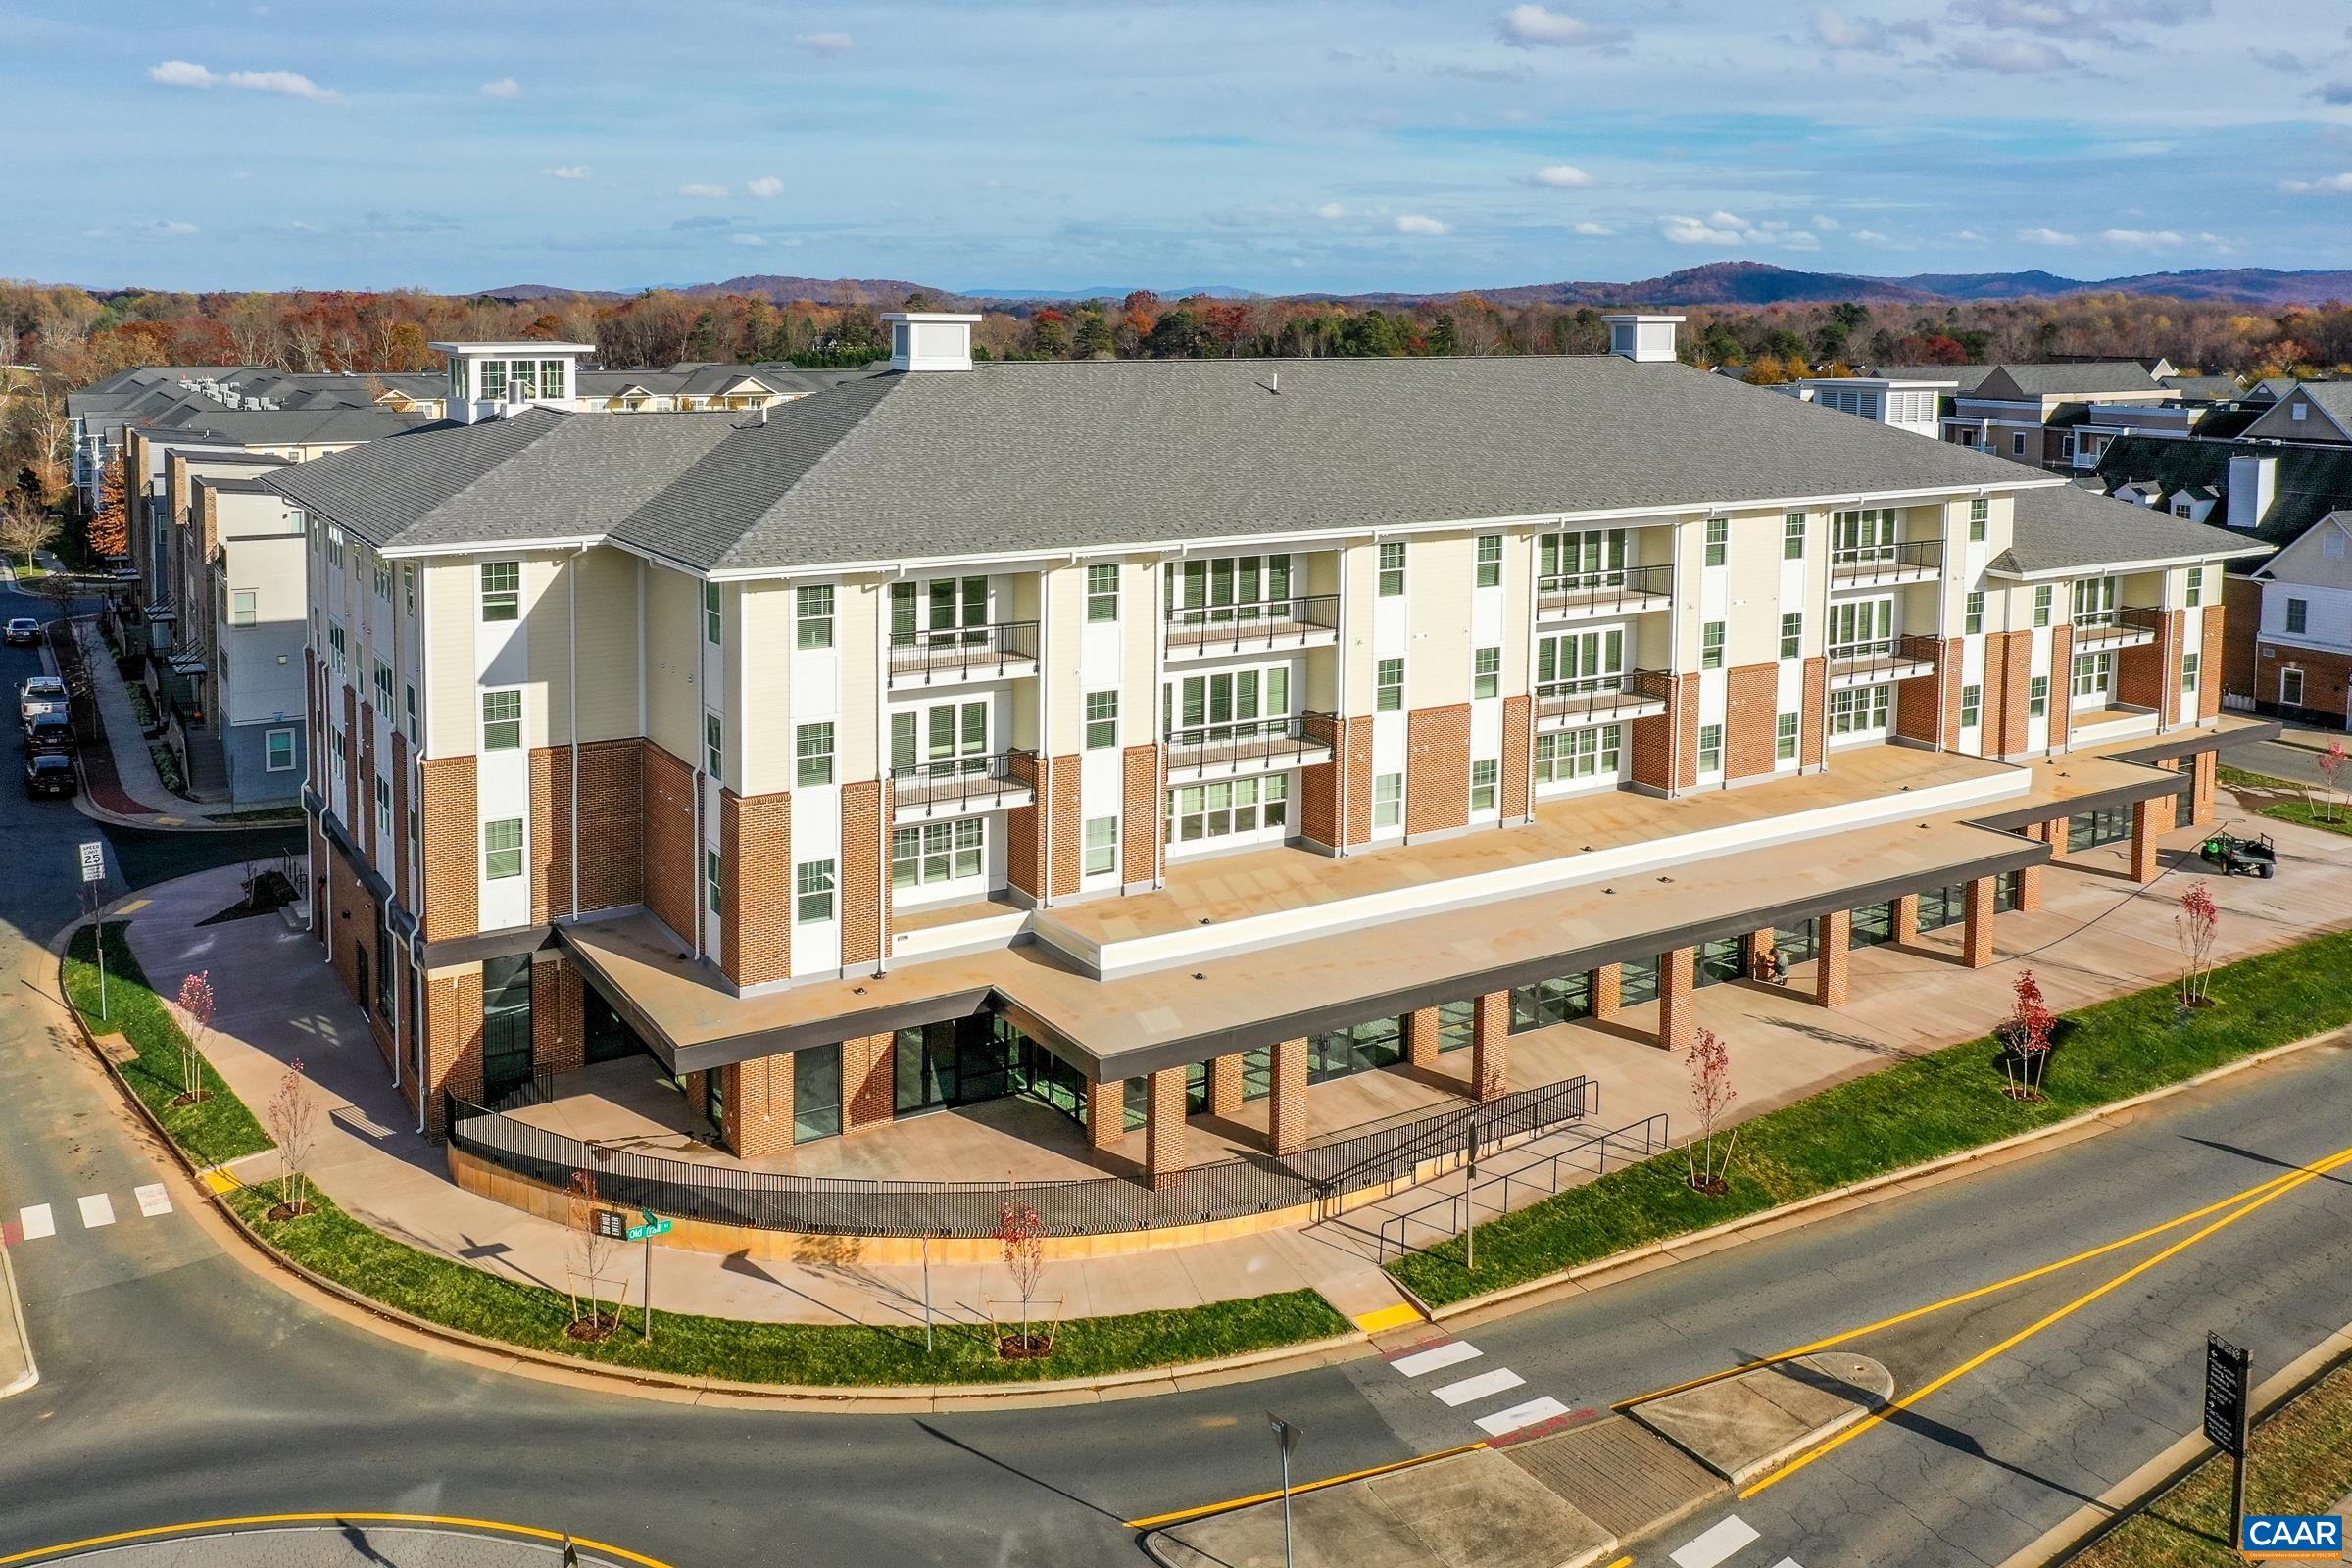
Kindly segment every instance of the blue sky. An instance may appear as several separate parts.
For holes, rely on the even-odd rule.
[[[0,179],[0,274],[101,286],[481,288],[527,281],[620,290],[760,272],[904,277],[950,288],[1234,285],[1270,291],[1458,288],[1577,278],[1634,278],[1730,257],[1873,274],[2038,268],[2087,277],[2194,266],[2352,267],[2352,12],[2338,0],[1664,0],[1647,4],[1214,0],[1124,5],[1078,0],[838,0],[834,3],[250,0],[12,1],[0,11],[0,100],[9,106]]]

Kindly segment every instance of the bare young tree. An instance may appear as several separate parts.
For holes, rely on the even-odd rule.
[[[174,1102],[180,1104],[195,1104],[209,1096],[202,1079],[205,1062],[203,1047],[210,1032],[217,1001],[206,970],[190,973],[183,980],[176,998],[176,1004],[182,1016],[181,1057],[183,1092]]]
[[[1738,1140],[1738,1129],[1733,1129],[1718,1157],[1717,1137],[1722,1119],[1737,1098],[1727,1044],[1712,1029],[1699,1028],[1685,1054],[1692,1109],[1699,1133],[1686,1144],[1687,1181],[1692,1189],[1712,1197],[1729,1193],[1728,1178]]]
[[[612,1315],[603,1312],[600,1290],[618,1239],[608,1233],[601,1222],[603,1207],[599,1200],[594,1173],[583,1168],[574,1171],[566,1190],[568,1216],[572,1233],[573,1265],[570,1271],[572,1324],[569,1332],[576,1339],[601,1340],[610,1336],[617,1326],[620,1301],[616,1293]],[[583,1293],[587,1310],[581,1311]]]
[[[50,547],[62,528],[57,518],[27,502],[19,500],[10,502],[0,513],[0,552],[23,558],[23,564],[28,567],[33,564],[35,552]]]
[[[2325,819],[2331,822],[2335,820],[2343,783],[2342,776],[2347,762],[2352,760],[2352,752],[2348,752],[2340,740],[2330,741],[2329,748],[2317,759],[2317,765],[2326,782],[2327,788]]]
[[[266,1110],[267,1125],[280,1152],[279,1203],[270,1210],[271,1219],[293,1218],[311,1211],[308,1166],[316,1142],[318,1100],[311,1090],[302,1058],[290,1060]]]
[[[1051,1350],[1051,1337],[1040,1347],[1032,1333],[1033,1306],[1044,1270],[1043,1222],[1037,1210],[1027,1203],[1009,1198],[1002,1203],[996,1235],[1022,1304],[1022,1324],[1019,1338],[1004,1343],[1009,1353],[1031,1357]]]

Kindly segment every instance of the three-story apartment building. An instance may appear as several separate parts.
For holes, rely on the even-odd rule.
[[[751,1156],[1007,1093],[1061,1106],[1106,1151],[1140,1128],[1151,1181],[1180,1179],[1188,1117],[1252,1118],[1277,1153],[1298,1145],[1312,1083],[1466,1049],[1476,1094],[1501,1092],[1512,1034],[1657,1000],[1659,1044],[1688,1038],[1693,991],[1778,946],[1837,1004],[1852,944],[1964,919],[1970,961],[1989,961],[1995,909],[2034,902],[2040,868],[2074,843],[2129,835],[2144,876],[2177,800],[2209,810],[2219,719],[2220,565],[2242,542],[1961,448],[1820,411],[1673,363],[1674,318],[1613,318],[1617,352],[1593,358],[974,365],[967,316],[903,314],[890,371],[765,412],[628,418],[538,408],[392,439],[268,476],[309,521],[314,925],[425,1124],[541,1074],[642,1049],[675,1074],[726,1148]]]

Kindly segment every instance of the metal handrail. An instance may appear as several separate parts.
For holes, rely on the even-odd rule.
[[[1165,614],[1165,632],[1170,652],[1237,651],[1249,647],[1264,647],[1313,631],[1336,630],[1339,611],[1338,594],[1293,596],[1245,604],[1169,609]]]
[[[1936,668],[1941,651],[1936,638],[1921,634],[1906,634],[1859,643],[1833,646],[1827,650],[1830,671],[1833,675],[1879,674],[1892,675],[1925,673]],[[1927,665],[1927,670],[1916,669],[1917,665]]]
[[[1384,1218],[1379,1232],[1377,1261],[1385,1266],[1393,1244],[1399,1258],[1416,1250],[1410,1238],[1410,1227],[1417,1221],[1439,1242],[1462,1234],[1476,1219],[1482,1195],[1498,1193],[1498,1201],[1485,1205],[1500,1215],[1511,1212],[1512,1183],[1517,1182],[1523,1191],[1534,1181],[1533,1172],[1543,1170],[1543,1196],[1554,1196],[1561,1191],[1561,1163],[1589,1156],[1595,1161],[1590,1175],[1606,1175],[1611,1146],[1621,1146],[1620,1165],[1637,1163],[1672,1147],[1668,1113],[1660,1112],[1619,1128],[1593,1134],[1527,1164],[1485,1180],[1469,1182],[1460,1193],[1442,1195],[1419,1206]],[[1425,1216],[1440,1208],[1447,1211],[1446,1228],[1442,1231]],[[1637,1152],[1634,1135],[1641,1135]]]
[[[1535,689],[1539,717],[1583,716],[1605,718],[1654,702],[1661,703],[1669,701],[1673,679],[1666,671],[1633,669],[1603,675],[1544,682]]]
[[[1162,734],[1170,767],[1209,766],[1222,762],[1265,762],[1285,766],[1331,750],[1330,740],[1315,733],[1314,719],[1334,723],[1332,715],[1309,711],[1297,715],[1239,721],[1224,724],[1172,728]]]
[[[894,806],[952,805],[960,808],[996,804],[1014,789],[1034,788],[1033,779],[1017,775],[1014,760],[1031,759],[1031,753],[1008,751],[925,761],[907,766],[894,766],[890,773]]]
[[[1601,612],[1630,607],[1634,602],[1670,597],[1674,571],[1670,564],[1548,574],[1538,580],[1538,612],[1574,609],[1591,609]]]
[[[1038,621],[1023,620],[952,628],[892,633],[887,653],[890,677],[979,676],[1002,673],[1013,665],[1036,662],[1039,650]]]
[[[2140,606],[2120,606],[2105,610],[2074,612],[2070,623],[2076,631],[2111,629],[2116,630],[2159,632],[2164,612],[2160,608]]]
[[[1937,570],[1942,565],[1942,540],[1921,540],[1880,545],[1853,546],[1834,549],[1831,558],[1832,576],[1849,580],[1876,580],[1917,570]]]

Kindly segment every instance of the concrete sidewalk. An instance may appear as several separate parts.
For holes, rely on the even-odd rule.
[[[122,1544],[73,1556],[72,1561],[93,1560],[123,1568],[562,1568],[563,1542],[506,1539],[464,1530],[355,1522],[265,1526]],[[600,1568],[615,1568],[612,1559],[580,1548],[577,1561]]]
[[[238,870],[231,866],[154,888],[124,906],[131,945],[155,989],[170,996],[188,971],[210,969],[220,1005],[208,1051],[220,1075],[258,1113],[296,1055],[327,1102],[311,1170],[323,1190],[360,1218],[413,1245],[503,1275],[563,1288],[572,1248],[569,1230],[460,1189],[448,1179],[444,1152],[421,1137],[383,1054],[315,944],[274,916],[200,924],[239,900]],[[1977,971],[1956,962],[1956,930],[1853,955],[1851,1004],[1828,1012],[1803,1000],[1804,990],[1728,983],[1699,993],[1699,1017],[1731,1042],[1741,1095],[1737,1113],[1748,1117],[1917,1053],[1980,1035],[2006,1009],[2016,970],[2030,963],[2061,1010],[2164,980],[2177,970],[2174,903],[2191,879],[2183,851],[2202,836],[2192,829],[2167,839],[2172,872],[2145,889],[2123,879],[2121,850],[2093,851],[2045,875],[2045,909],[1998,917],[2001,963]],[[1459,1173],[1318,1225],[1115,1256],[1049,1262],[1043,1292],[1064,1317],[1115,1315],[1313,1287],[1369,1332],[1416,1318],[1379,1264],[1387,1222],[1460,1189]],[[857,1240],[821,1238],[786,1261],[661,1249],[655,1258],[657,1307],[757,1321],[921,1323],[926,1294],[939,1320],[989,1321],[1019,1293],[998,1264],[884,1264],[861,1259]],[[1547,1032],[1576,1043],[1581,1067],[1603,1086],[1602,1111],[1591,1129],[1570,1129],[1481,1162],[1482,1179],[1514,1170],[1513,1208],[1593,1177],[1588,1134],[1662,1111],[1681,1118],[1688,1095],[1680,1060],[1608,1026],[1569,1024]],[[2278,880],[2204,879],[2222,907],[2221,960],[2352,924],[2352,837],[2278,823],[2282,869]],[[238,1162],[238,1176],[259,1183],[279,1174],[274,1152]],[[1440,1209],[1411,1238],[1427,1246],[1451,1218]]]
[[[36,1386],[39,1376],[7,1245],[0,1244],[0,1399]]]
[[[245,814],[254,809],[229,801],[200,803],[172,793],[163,784],[126,685],[94,621],[86,618],[74,622],[91,678],[113,766],[112,785],[93,776],[75,803],[87,816],[123,825],[170,829],[213,825],[213,819]],[[293,820],[293,804],[288,802],[289,820]],[[248,821],[221,825],[250,826]]]

